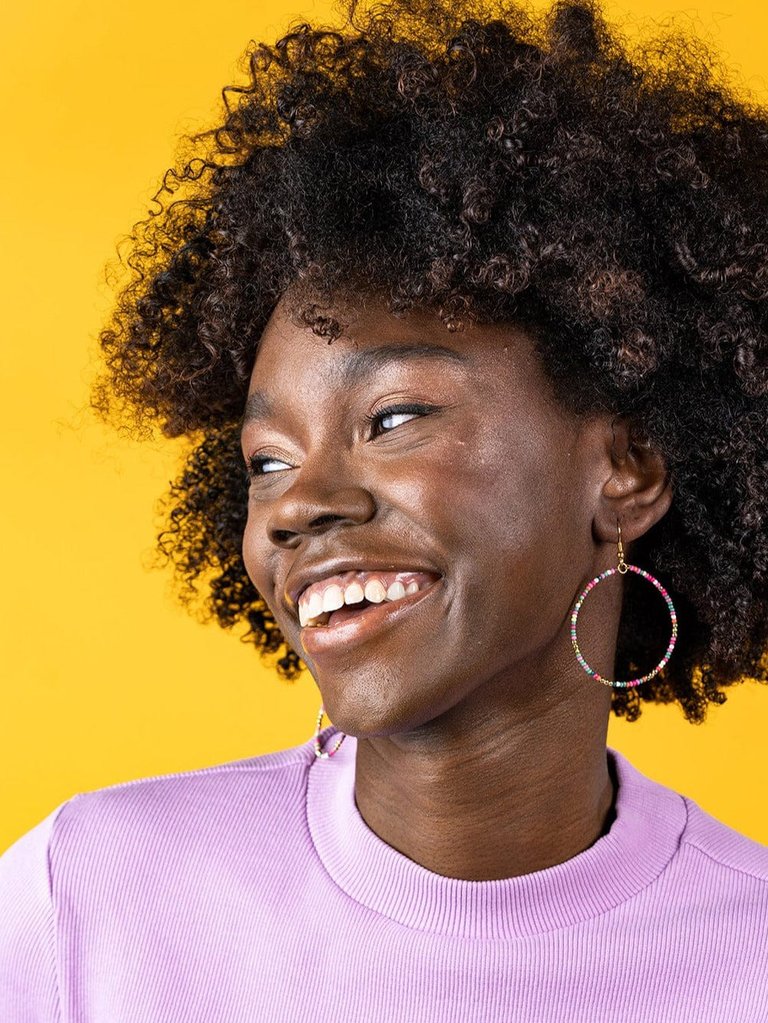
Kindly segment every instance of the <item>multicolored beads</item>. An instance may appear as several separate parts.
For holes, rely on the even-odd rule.
[[[609,569],[592,579],[580,594],[571,614],[571,641],[578,660],[585,672],[597,681],[615,688],[627,688],[636,686],[654,677],[666,664],[674,648],[677,637],[677,615],[669,594],[662,584],[651,574],[637,566],[626,564],[622,558],[619,567]],[[599,582],[616,573],[625,574],[627,571],[633,571],[651,582],[659,591],[666,601],[672,621],[672,629],[670,641],[664,656],[655,668],[645,675],[627,681],[606,679],[589,666],[578,647],[576,635],[576,623],[579,611],[586,596]]]
[[[336,753],[346,736],[345,733],[341,733],[341,737],[331,751],[321,751],[319,737],[321,721],[324,714],[324,706],[321,705],[317,719],[314,743],[314,747],[316,756],[322,758],[328,758]]]

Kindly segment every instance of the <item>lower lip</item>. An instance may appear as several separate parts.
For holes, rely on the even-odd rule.
[[[345,652],[351,647],[359,645],[396,624],[401,618],[409,613],[438,589],[442,581],[442,577],[426,588],[394,602],[387,601],[369,608],[359,616],[332,626],[303,627],[299,635],[304,651],[312,656]]]

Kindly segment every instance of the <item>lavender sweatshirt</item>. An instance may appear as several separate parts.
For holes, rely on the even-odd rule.
[[[618,780],[617,814],[607,834],[566,862],[521,877],[469,882],[432,873],[382,841],[361,818],[354,800],[356,738],[350,735],[331,759],[316,759],[311,740],[294,748],[213,767],[134,781],[73,796],[17,841],[0,859],[0,1023],[277,1023],[338,1020],[342,1023],[620,1023],[757,1023],[768,1020],[768,849],[709,816],[689,799],[643,775],[617,750],[606,750]],[[332,724],[321,733],[324,747],[335,731]]]

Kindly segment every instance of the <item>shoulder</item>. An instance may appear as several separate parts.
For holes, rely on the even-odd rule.
[[[189,770],[144,777],[72,795],[0,856],[0,883],[21,885],[21,874],[32,876],[41,901],[50,900],[61,883],[70,885],[104,870],[147,872],[161,860],[200,856],[212,848],[230,845],[258,831],[261,848],[303,821],[307,774],[314,756],[313,739],[295,747],[245,759]],[[271,827],[260,827],[266,820]]]
[[[62,804],[20,838],[0,856],[0,1019],[13,1023],[18,1020],[59,1020],[60,1014],[56,967],[55,925],[49,862],[50,837],[57,820],[66,804]]]
[[[758,892],[761,888],[768,900],[768,847],[729,826],[704,810],[689,797],[683,796],[688,815],[687,823],[681,841],[683,847],[708,860],[714,872],[730,874],[754,881]]]
[[[124,867],[133,850],[160,854],[175,849],[190,853],[268,821],[279,833],[281,821],[286,828],[303,810],[307,773],[315,752],[310,741],[293,748],[206,767],[140,778],[75,795],[59,810],[52,829],[49,856],[53,869],[63,856],[70,862],[79,858],[92,863],[103,856],[116,856]]]
[[[185,797],[193,797],[198,793],[209,795],[220,789],[228,793],[239,788],[249,790],[252,786],[265,788],[287,782],[290,777],[302,775],[314,759],[311,740],[300,745],[274,752],[204,767],[141,777],[77,794],[64,804],[74,814],[95,808],[104,809],[123,806],[175,802],[184,803]]]
[[[150,916],[161,898],[176,898],[171,883],[187,883],[200,890],[215,869],[230,876],[240,863],[253,861],[255,871],[266,861],[283,863],[282,847],[300,849],[297,832],[303,833],[306,778],[314,756],[313,739],[299,746],[260,756],[199,769],[142,778],[74,795],[23,835],[0,856],[0,1020],[58,1019],[57,933],[63,914],[69,918],[76,904],[75,919],[95,927],[126,919],[134,910]]]

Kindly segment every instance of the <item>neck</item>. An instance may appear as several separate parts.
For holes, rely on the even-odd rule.
[[[491,880],[527,874],[561,863],[589,847],[611,827],[615,793],[607,762],[606,742],[611,690],[584,675],[541,686],[541,674],[521,669],[517,677],[492,680],[445,713],[411,731],[383,737],[358,738],[354,798],[363,820],[382,840],[425,868],[443,876],[470,880]]]

